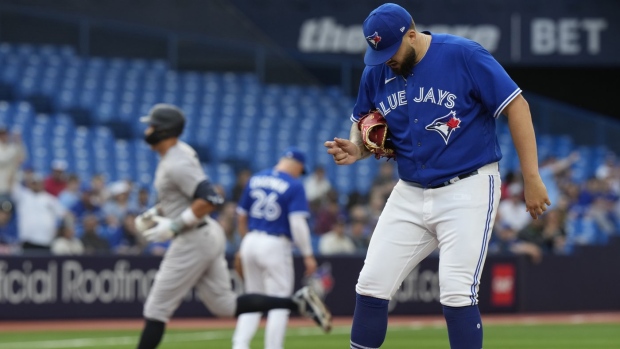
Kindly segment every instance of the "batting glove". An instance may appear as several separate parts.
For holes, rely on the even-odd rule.
[[[143,232],[143,235],[147,241],[152,242],[163,242],[171,239],[175,237],[180,231],[181,227],[178,223],[171,219],[159,216],[153,216],[152,219],[156,224],[155,226]]]
[[[153,227],[157,223],[153,221],[153,217],[157,215],[158,211],[157,206],[150,207],[151,208],[139,215],[134,219],[134,223],[136,228],[139,232],[144,232],[148,229]]]

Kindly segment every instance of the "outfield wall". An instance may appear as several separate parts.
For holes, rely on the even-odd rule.
[[[33,319],[140,318],[143,304],[161,259],[156,257],[93,256],[68,258],[50,257],[7,257],[0,259],[0,320]],[[489,256],[482,275],[479,300],[482,313],[503,313],[565,311],[593,311],[620,310],[620,298],[617,291],[620,287],[620,244],[613,244],[607,247],[581,249],[576,256],[546,256],[541,264],[533,264],[525,258]],[[322,294],[335,315],[352,315],[355,301],[354,285],[363,263],[363,257],[330,257],[319,259],[320,270],[309,280],[296,279],[297,286],[310,281]],[[389,305],[391,314],[441,314],[439,301],[438,260],[437,256],[427,258],[405,280]],[[211,316],[193,292],[187,295],[176,313],[175,317],[196,317]],[[231,280],[236,290],[241,293],[241,282],[232,270]],[[302,275],[302,260],[296,259],[297,275]]]

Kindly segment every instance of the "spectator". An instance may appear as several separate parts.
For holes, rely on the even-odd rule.
[[[540,247],[543,253],[564,254],[565,252],[565,246],[566,234],[560,211],[556,209],[545,212],[544,216],[536,220],[532,220],[527,226],[518,233],[518,238],[521,240],[532,243]]]
[[[16,204],[18,216],[18,233],[24,252],[49,252],[51,243],[56,235],[58,223],[66,215],[66,210],[60,203],[57,198],[45,191],[43,185],[43,178],[37,174],[29,184],[25,187],[18,183],[14,183],[12,195],[13,200]]]
[[[320,165],[315,167],[314,172],[307,176],[304,182],[304,187],[308,201],[311,202],[316,200],[323,201],[332,187],[330,181],[326,176],[324,167]]]
[[[115,248],[115,252],[119,254],[128,255],[138,255],[142,253],[146,245],[146,242],[142,235],[137,230],[135,226],[135,219],[138,214],[131,212],[124,217],[123,222],[121,228],[121,235],[119,244]]]
[[[248,168],[243,169],[237,174],[235,183],[232,189],[231,199],[234,203],[238,202],[252,174],[252,173]]]
[[[331,194],[333,195],[328,194],[328,200],[325,205],[320,207],[317,213],[316,220],[314,226],[316,235],[320,235],[324,234],[333,229],[334,224],[336,223],[337,219],[340,214],[340,207],[337,199],[337,195]],[[331,191],[330,193],[336,193]]]
[[[571,210],[578,206],[579,199],[580,193],[580,188],[578,184],[574,183],[565,183],[562,188],[563,193],[560,197],[558,207],[553,207],[563,210]],[[551,204],[555,206],[554,202]]]
[[[585,186],[581,190],[578,197],[577,204],[580,208],[585,210],[588,207],[593,204],[593,203],[598,196],[602,194],[601,185],[602,181],[595,178],[591,178],[586,181]]]
[[[616,198],[606,191],[600,194],[595,197],[592,203],[588,208],[589,214],[595,222],[599,232],[603,233],[602,237],[602,242],[606,242],[609,236],[617,234],[618,219],[615,215],[614,208]]]
[[[82,255],[84,252],[84,246],[81,240],[75,237],[75,231],[72,224],[65,224],[60,225],[58,229],[58,234],[52,243],[51,248],[52,254],[57,255]]]
[[[16,178],[18,182],[25,186],[32,181],[37,174],[36,174],[32,165],[28,163],[24,163],[22,166],[21,171],[17,171]]]
[[[551,202],[551,208],[555,208],[560,199],[561,191],[559,185],[559,177],[564,175],[571,167],[575,163],[581,158],[578,152],[573,152],[567,157],[559,160],[554,157],[549,157],[544,161],[541,164],[539,173],[547,189],[548,195]]]
[[[81,192],[79,201],[74,205],[71,209],[77,221],[81,222],[84,216],[88,214],[93,214],[98,216],[102,216],[102,211],[98,200],[95,195],[91,186],[84,184],[86,185],[82,185],[80,192]],[[81,236],[80,232],[78,232],[78,236]]]
[[[218,222],[222,227],[224,231],[226,239],[226,253],[232,254],[236,253],[240,245],[241,241],[239,234],[237,234],[236,224],[235,213],[237,205],[236,202],[231,201],[225,203],[222,208],[218,214],[217,219]]]
[[[72,174],[68,176],[66,188],[59,194],[58,198],[61,203],[65,208],[70,209],[79,201],[80,197],[80,181],[77,175]]]
[[[387,198],[391,192],[397,181],[397,177],[395,173],[394,166],[394,162],[386,162],[381,163],[378,175],[374,179],[371,187],[371,191],[378,191],[383,196]]]
[[[610,174],[607,178],[607,182],[611,192],[616,196],[620,196],[620,163],[617,163],[615,167],[610,171]]]
[[[566,244],[568,245],[568,249],[571,250],[574,246],[585,245],[595,245],[601,242],[601,238],[603,234],[598,228],[595,220],[591,215],[589,210],[582,214],[578,213],[575,211],[571,211],[568,217],[567,228],[567,233]]]
[[[309,209],[310,215],[308,220],[309,226],[309,228],[312,234],[317,235],[316,231],[319,214],[322,208],[322,205],[320,201],[316,200],[314,201],[310,201],[309,204]]]
[[[4,199],[0,199],[0,244],[5,245],[15,245],[18,241],[18,232],[16,224],[14,217],[14,207],[11,201]]]
[[[544,221],[545,223],[542,233],[543,241],[543,250],[558,254],[562,254],[566,252],[565,250],[566,232],[564,219],[564,215],[560,210],[555,209],[550,211],[546,212]]]
[[[118,181],[113,183],[109,187],[109,200],[105,202],[102,207],[103,213],[106,217],[112,215],[117,223],[121,222],[129,210],[129,203],[130,185],[125,181]]]
[[[45,178],[44,187],[47,192],[57,197],[65,188],[67,184],[67,177],[66,170],[68,165],[66,161],[57,159],[57,160],[52,161],[51,168],[51,172],[47,178]]]
[[[321,236],[319,242],[319,252],[323,255],[348,254],[352,254],[356,252],[356,247],[352,240],[345,234],[345,221],[343,217],[339,217],[333,226],[332,230]]]
[[[508,187],[513,183],[518,182],[522,184],[522,177],[518,174],[514,172],[511,171],[506,174],[504,179],[502,180],[501,187],[501,200],[507,199],[510,196],[508,191]]]
[[[504,255],[527,255],[535,263],[539,263],[542,259],[542,249],[535,244],[520,239],[517,232],[509,226],[501,223],[502,221],[500,217],[495,218],[501,224],[495,224],[493,230],[492,237],[488,248],[489,254]],[[498,215],[501,215],[501,211]]]
[[[524,228],[532,219],[530,215],[526,210],[526,206],[523,200],[523,188],[520,182],[513,182],[508,188],[509,197],[507,199],[500,202],[498,210],[500,218],[499,223],[501,225],[510,228],[512,231],[517,232]]]
[[[370,216],[370,212],[368,207],[360,204],[351,207],[349,211],[349,219],[352,221],[364,221],[368,220]]]
[[[106,188],[106,182],[104,176],[100,174],[92,176],[90,185],[92,197],[97,205],[101,207],[109,198],[109,194]]]
[[[365,220],[361,219],[352,219],[350,226],[349,235],[355,246],[358,253],[365,253],[367,250],[369,245],[371,232],[368,228]]]
[[[139,189],[138,193],[137,198],[131,208],[131,211],[135,212],[139,214],[144,212],[149,208],[152,206],[150,202],[150,192],[148,187],[144,186],[143,186]]]
[[[518,232],[518,238],[524,241],[530,242],[539,246],[542,248],[544,244],[543,233],[544,228],[545,224],[544,220],[546,219],[546,215],[536,220],[531,220],[523,229]]]
[[[371,191],[369,201],[369,217],[368,224],[372,227],[373,231],[377,223],[380,215],[384,208],[386,203],[389,196],[389,192],[386,192],[382,189],[375,188],[375,189]]]
[[[5,125],[0,124],[0,199],[7,199],[10,195],[13,176],[16,172],[21,162],[25,156],[25,150],[19,134],[17,133],[10,134]]]
[[[346,211],[350,211],[352,207],[360,205],[366,205],[368,202],[368,194],[363,194],[357,191],[354,191],[350,193],[349,192],[348,199],[346,206]]]
[[[360,205],[354,205],[349,212],[349,219],[350,223],[348,236],[349,235],[356,246],[358,252],[364,252],[367,250],[372,232],[374,228],[374,221],[373,225],[369,224],[370,216],[369,210],[366,206]]]
[[[103,220],[103,224],[99,225],[98,235],[107,241],[111,249],[113,249],[120,244],[123,235],[122,224],[124,222],[113,215],[106,215]],[[126,215],[121,218],[124,220]]]
[[[84,254],[89,255],[102,254],[106,254],[110,252],[110,245],[108,241],[99,235],[99,226],[98,217],[92,214],[88,214],[82,219],[83,231],[82,237],[81,239],[84,246]]]
[[[595,173],[596,178],[601,180],[605,180],[612,176],[614,168],[616,167],[616,159],[615,154],[611,153],[612,154],[608,154],[605,158],[605,161],[598,166]]]

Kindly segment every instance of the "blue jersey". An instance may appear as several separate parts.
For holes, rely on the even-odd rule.
[[[249,231],[255,230],[262,231],[274,235],[283,235],[292,240],[288,216],[292,213],[301,213],[309,216],[309,209],[304,188],[302,182],[286,173],[281,172],[271,169],[260,171],[251,177],[243,193],[237,209],[248,215],[248,225]]]
[[[408,77],[396,76],[387,65],[367,66],[363,72],[356,104],[351,117],[352,121],[358,121],[360,116],[378,108],[386,118],[396,152],[399,178],[426,186],[434,186],[459,175],[471,172],[487,164],[501,159],[501,153],[496,135],[495,120],[501,112],[521,91],[491,54],[480,45],[470,40],[448,34],[433,34],[431,44],[423,59],[414,66],[412,73]]]

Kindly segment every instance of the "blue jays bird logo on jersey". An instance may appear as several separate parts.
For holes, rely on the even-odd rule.
[[[381,35],[380,37],[376,31],[371,35],[366,37],[366,38],[374,47],[376,49],[378,45],[381,40]]]
[[[436,119],[430,124],[425,127],[426,130],[430,130],[435,131],[441,135],[447,145],[450,137],[453,132],[458,128],[460,128],[461,119],[457,118],[455,110],[450,112],[450,113],[446,115]]]

